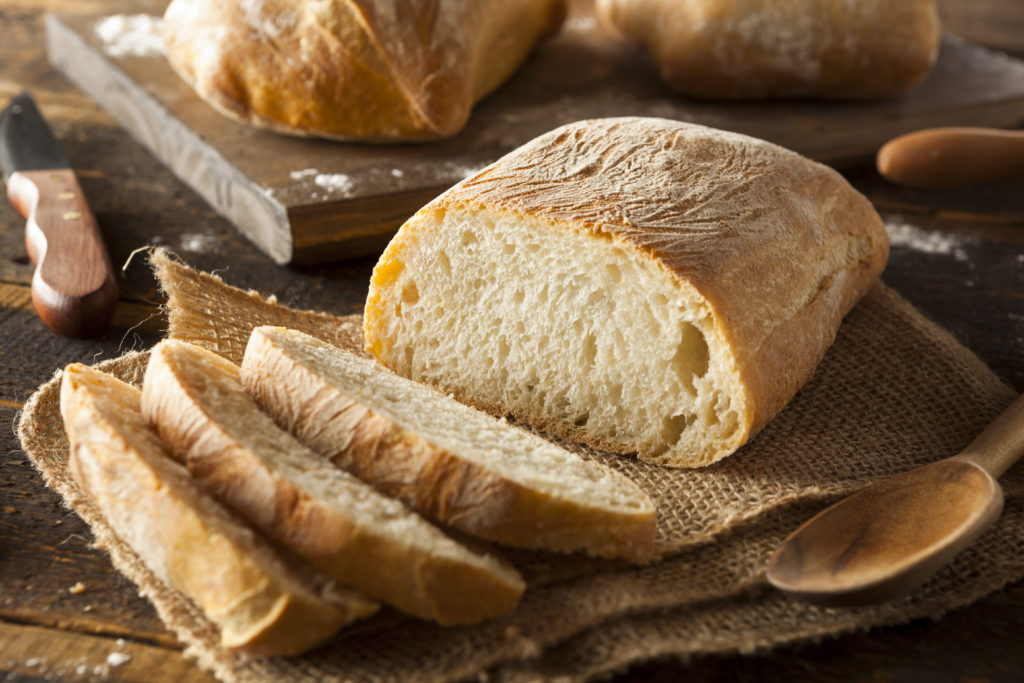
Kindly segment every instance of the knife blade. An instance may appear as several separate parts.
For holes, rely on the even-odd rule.
[[[25,237],[28,254],[35,266],[31,288],[33,304],[43,323],[59,334],[75,337],[92,337],[102,332],[109,323],[118,299],[118,290],[113,269],[96,222],[69,162],[28,92],[23,92],[13,98],[0,115],[0,163],[7,186],[7,195],[13,207],[27,220]]]

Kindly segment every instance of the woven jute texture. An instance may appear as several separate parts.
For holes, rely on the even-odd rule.
[[[881,283],[847,316],[834,343],[809,383],[771,424],[735,455],[703,470],[671,470],[575,447],[584,457],[600,460],[632,477],[658,503],[658,562],[642,568],[582,557],[497,549],[522,569],[530,587],[513,615],[474,627],[443,628],[387,611],[347,629],[326,645],[298,659],[257,659],[220,649],[216,630],[188,600],[158,580],[113,533],[67,473],[67,445],[58,408],[59,373],[36,392],[24,409],[18,428],[23,447],[45,479],[90,526],[116,568],[134,581],[186,648],[186,654],[228,681],[355,680],[449,680],[486,675],[493,680],[586,679],[655,657],[758,651],[782,644],[943,614],[1024,575],[1024,467],[1011,470],[1003,479],[1007,507],[996,525],[927,583],[899,601],[856,609],[825,609],[794,602],[769,589],[763,571],[769,554],[785,535],[825,504],[875,481],[957,452],[1014,399],[1014,393],[972,354]],[[197,343],[238,362],[254,325],[273,324],[300,329],[336,344],[361,351],[361,318],[291,310],[186,266],[159,249],[149,257],[168,299],[169,335]],[[140,383],[148,354],[132,353],[98,365],[128,382]]]

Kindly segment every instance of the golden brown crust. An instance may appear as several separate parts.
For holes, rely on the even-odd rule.
[[[286,430],[296,435],[302,442],[385,493],[394,496],[427,517],[477,537],[517,547],[584,552],[598,556],[625,558],[637,563],[649,562],[653,552],[656,516],[653,503],[627,510],[610,508],[595,501],[583,502],[524,484],[435,443],[414,430],[407,429],[363,404],[375,390],[373,382],[367,382],[362,398],[345,392],[330,380],[312,358],[288,346],[303,345],[316,352],[340,357],[348,353],[295,331],[276,328],[256,328],[242,364],[242,379],[248,391]],[[637,500],[647,497],[622,476],[621,489],[634,489]],[[374,363],[351,354],[348,363],[374,367]],[[424,422],[431,420],[429,405],[424,405]],[[379,375],[391,373],[379,366]]]
[[[471,623],[513,611],[524,589],[523,581],[510,566],[464,549],[396,502],[385,499],[368,486],[331,466],[278,428],[247,395],[238,380],[238,367],[213,353],[184,342],[165,340],[152,350],[144,382],[142,404],[144,413],[203,487],[238,511],[269,535],[345,585],[352,586],[416,616],[448,625]],[[458,592],[435,591],[442,579],[460,587]],[[400,523],[406,534],[398,536],[395,525]],[[327,489],[327,481],[341,482]],[[334,494],[349,500],[332,500]]]
[[[405,0],[264,0],[259,3],[239,1],[173,0],[165,14],[161,27],[170,64],[207,102],[232,119],[286,133],[350,140],[423,140],[449,136],[463,128],[473,104],[506,79],[518,67],[537,41],[557,29],[564,14],[564,0],[426,0],[418,3]]]
[[[264,541],[198,490],[184,469],[172,461],[160,439],[147,425],[140,411],[140,391],[113,377],[76,363],[64,371],[60,403],[71,446],[69,467],[75,479],[95,503],[115,533],[135,551],[156,575],[190,598],[220,627],[223,646],[265,656],[299,654],[325,639],[344,624],[375,612],[377,604],[354,593],[335,591],[335,600],[324,601],[300,577],[289,577],[285,566]]]
[[[699,465],[730,454],[768,422],[806,382],[833,339],[842,318],[877,278],[888,257],[888,241],[883,223],[871,205],[834,170],[762,140],[690,124],[659,119],[623,118],[576,122],[539,137],[438,197],[404,225],[379,260],[372,279],[364,319],[368,351],[381,358],[383,332],[395,292],[388,292],[418,240],[449,211],[514,215],[540,220],[558,230],[598,236],[654,262],[677,282],[679,289],[695,293],[712,311],[714,338],[729,350],[738,380],[732,387],[740,421],[733,438]],[[543,416],[512,411],[517,417],[553,433],[617,452],[630,452],[629,442],[583,438],[571,423],[547,421]],[[491,405],[467,387],[447,387],[462,400],[503,414],[510,406]],[[670,452],[651,461],[679,465],[678,456]]]
[[[844,99],[889,97],[905,93],[925,77],[937,57],[941,30],[935,0],[859,0],[852,2],[845,0],[775,0],[771,3],[755,0],[597,0],[598,15],[604,23],[647,49],[666,83],[683,94],[716,98],[813,97]]]

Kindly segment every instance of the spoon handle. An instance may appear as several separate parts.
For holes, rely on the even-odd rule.
[[[997,479],[1020,458],[1024,455],[1024,394],[1021,394],[980,434],[959,454],[953,458],[972,462],[988,472],[992,477]]]
[[[895,182],[922,187],[938,187],[982,182],[1004,177],[1024,174],[1024,134],[1019,131],[964,127],[949,127],[920,130],[898,137],[885,144],[878,153],[876,164],[881,175]]]

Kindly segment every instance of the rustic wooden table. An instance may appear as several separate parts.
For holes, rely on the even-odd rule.
[[[0,421],[11,427],[0,433],[0,674],[10,681],[56,680],[199,681],[211,678],[185,660],[147,602],[110,565],[106,555],[92,548],[88,528],[45,487],[12,433],[20,408],[37,386],[70,361],[93,362],[152,345],[161,335],[164,323],[154,282],[142,260],[133,260],[120,277],[122,299],[110,330],[96,340],[59,338],[44,327],[32,309],[29,288],[33,269],[24,248],[24,221],[4,201],[0,206]],[[43,17],[45,10],[102,9],[100,0],[0,0],[0,102],[29,86],[80,176],[115,264],[123,264],[134,249],[149,244],[166,244],[194,266],[219,272],[229,283],[274,294],[285,304],[346,314],[360,311],[372,259],[312,269],[281,268],[259,252],[131,138],[97,104],[71,87],[47,62],[43,41]],[[1024,178],[950,190],[915,190],[889,185],[868,166],[846,170],[849,179],[871,198],[890,225],[893,247],[884,280],[953,334],[1020,392],[1024,383]],[[1018,681],[1024,673],[1024,582],[1018,582],[936,622],[920,622],[757,655],[704,658],[687,664],[659,662],[634,668],[623,678],[662,680],[767,680]]]

